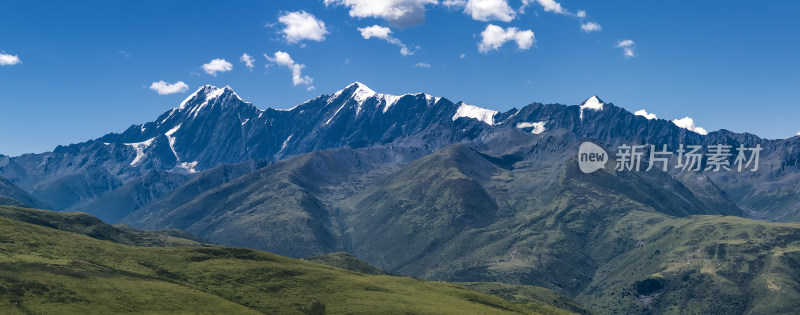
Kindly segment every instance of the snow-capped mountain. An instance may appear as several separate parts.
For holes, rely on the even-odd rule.
[[[478,123],[455,121],[460,104],[454,104],[448,100],[421,93],[396,96],[374,92],[363,84],[356,82],[333,94],[320,96],[287,110],[268,108],[262,110],[243,100],[228,86],[220,88],[208,85],[199,88],[176,107],[166,112],[153,121],[132,126],[120,134],[114,133],[82,143],[58,147],[52,152],[11,157],[0,157],[0,175],[37,195],[46,194],[57,197],[41,196],[57,209],[78,209],[87,202],[153,170],[187,174],[191,174],[220,165],[255,159],[275,160],[301,153],[336,147],[361,147],[377,144],[388,144],[414,136],[424,137],[415,144],[432,149],[476,135],[453,130],[470,130]]]
[[[162,171],[189,176],[218,166],[252,160],[275,161],[299,154],[333,148],[384,146],[410,147],[432,152],[453,143],[472,140],[512,146],[522,135],[543,137],[550,134],[569,133],[576,137],[612,146],[624,143],[677,144],[742,144],[763,146],[762,160],[769,172],[758,173],[767,181],[773,181],[800,159],[790,143],[797,142],[797,138],[782,140],[765,140],[749,134],[738,134],[723,130],[703,135],[679,127],[667,120],[644,118],[593,96],[574,106],[534,103],[521,108],[501,112],[422,93],[399,95],[380,94],[358,81],[341,90],[320,96],[288,109],[261,109],[245,101],[229,87],[202,86],[179,104],[150,122],[130,127],[122,133],[112,133],[94,140],[58,147],[51,152],[14,157],[0,156],[0,175],[56,209],[82,209],[105,194],[154,171]],[[719,185],[725,185],[725,179],[720,179]],[[506,140],[490,142],[499,138]]]

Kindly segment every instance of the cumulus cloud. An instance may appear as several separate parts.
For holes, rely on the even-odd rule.
[[[582,19],[586,17],[587,16],[586,11],[582,10],[578,10],[575,15],[577,17]]]
[[[209,75],[216,76],[217,72],[225,72],[229,71],[233,69],[233,65],[229,62],[223,59],[214,59],[208,63],[202,65],[202,69]]]
[[[276,51],[272,57],[264,53],[265,58],[269,61],[277,65],[285,67],[292,71],[292,77],[293,85],[296,86],[302,84],[307,86],[307,90],[312,90],[316,88],[313,85],[313,79],[310,77],[301,73],[305,65],[296,63],[291,57],[288,53],[281,51]]]
[[[635,54],[633,50],[633,47],[635,44],[634,40],[626,39],[624,40],[619,40],[615,47],[623,49],[623,53],[626,58],[636,57],[635,56]]]
[[[706,135],[708,134],[707,130],[701,127],[697,127],[693,119],[689,117],[685,117],[681,119],[676,119],[672,121],[674,124],[681,128],[696,132],[697,133],[702,135]]]
[[[642,109],[635,112],[634,114],[638,116],[642,116],[649,120],[653,119],[657,119],[657,118],[656,114],[652,113],[648,113],[646,110]]]
[[[535,36],[532,30],[525,30],[521,31],[514,27],[510,27],[506,29],[492,24],[489,24],[481,34],[482,39],[480,43],[478,44],[479,52],[483,53],[487,53],[492,50],[496,50],[508,41],[515,41],[519,49],[526,50],[530,48],[535,41]]]
[[[414,55],[414,51],[410,50],[406,45],[396,38],[391,35],[392,31],[388,27],[384,27],[377,25],[366,27],[357,29],[360,31],[362,37],[365,39],[375,38],[384,40],[392,44],[401,47],[400,53],[404,56]]]
[[[425,19],[425,6],[429,4],[437,4],[438,0],[324,0],[324,5],[340,5],[350,8],[349,14],[351,17],[364,18],[370,17],[383,19],[391,23],[396,26],[410,26],[424,23]]]
[[[0,52],[0,66],[16,65],[17,64],[22,63],[21,59],[16,55],[14,55],[8,54],[4,52]]]
[[[474,20],[483,21],[499,20],[505,22],[509,22],[513,20],[515,16],[515,12],[508,4],[506,0],[470,0],[463,4],[465,13],[471,16]],[[452,5],[462,5],[457,2]]]
[[[415,64],[414,67],[423,68],[430,68],[431,66],[430,64],[422,62]]]
[[[298,43],[304,40],[308,40],[320,42],[325,40],[325,35],[329,33],[326,28],[324,22],[316,18],[315,16],[304,11],[298,11],[294,12],[287,12],[283,15],[279,17],[279,22],[284,24],[284,27],[282,31],[284,38],[288,43]]]
[[[240,61],[242,62],[252,71],[254,67],[254,63],[255,59],[253,57],[246,53],[242,53],[244,54],[240,57]]]
[[[157,82],[152,82],[149,89],[156,91],[160,95],[164,95],[178,93],[182,93],[187,91],[189,87],[182,81],[178,81],[172,84],[170,84],[162,80]]]
[[[597,31],[601,31],[603,27],[599,24],[595,22],[587,22],[582,24],[580,28],[581,28],[582,31],[587,33]]]
[[[570,15],[570,12],[563,8],[561,4],[553,0],[522,0],[522,6],[519,11],[524,14],[525,8],[534,4],[538,4],[542,7],[545,12],[549,12],[566,15]]]

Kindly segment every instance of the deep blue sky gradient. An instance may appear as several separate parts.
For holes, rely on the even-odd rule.
[[[798,95],[800,91],[800,1],[616,1],[560,0],[561,5],[572,11],[587,10],[587,20],[602,24],[601,32],[581,33],[578,18],[544,12],[540,7],[531,7],[510,23],[475,21],[460,11],[429,5],[425,24],[399,29],[380,19],[349,17],[347,7],[328,6],[319,1],[6,1],[0,7],[0,51],[21,57],[22,64],[0,67],[0,153],[10,155],[51,150],[57,145],[79,142],[126,129],[129,125],[153,120],[203,84],[229,85],[244,99],[260,107],[289,108],[321,94],[332,93],[357,80],[380,92],[396,94],[422,92],[501,111],[535,102],[577,104],[592,95],[632,111],[644,109],[666,119],[693,117],[697,125],[712,131],[722,129],[753,133],[766,138],[788,138],[800,131]],[[290,44],[281,38],[278,18],[283,12],[305,10],[325,22],[329,33],[325,41]],[[537,42],[530,50],[519,50],[513,42],[484,55],[477,51],[481,32],[488,24],[534,30]],[[263,53],[288,52],[296,62],[306,65],[304,74],[314,78],[315,91],[292,85],[290,70],[273,65],[267,70]],[[391,26],[395,36],[410,46],[421,46],[413,56],[401,56],[398,48],[378,39],[363,40],[356,28],[374,25]],[[148,88],[153,81],[185,81],[191,88],[184,94],[159,95]],[[213,76],[204,73],[200,67],[216,57],[232,62],[234,70]],[[636,58],[625,58],[615,45],[621,39],[635,40]],[[257,59],[252,73],[238,59],[245,51]],[[520,0],[508,0],[512,7],[519,8]],[[413,67],[420,62],[431,64],[430,68]]]

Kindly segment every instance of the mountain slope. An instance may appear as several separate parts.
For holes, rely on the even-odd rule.
[[[153,201],[168,193],[185,182],[189,179],[186,175],[175,173],[169,173],[165,171],[153,171],[143,176],[135,179],[116,189],[103,195],[82,208],[86,212],[93,215],[106,222],[117,222],[122,218],[144,205],[148,204]]]
[[[317,313],[374,313],[389,310],[416,313],[445,313],[456,314],[468,312],[499,314],[537,314],[541,311],[552,314],[565,314],[569,313],[546,305],[534,307],[508,302],[500,298],[471,291],[451,284],[425,282],[408,278],[366,275],[258,251],[214,246],[200,247],[144,247],[128,246],[0,217],[0,280],[0,309],[9,314],[40,313],[96,313],[213,312],[247,314],[270,313],[290,314]]]
[[[255,248],[293,257],[304,257],[344,250],[346,240],[341,236],[344,230],[339,212],[333,204],[338,199],[342,199],[361,189],[360,185],[396,168],[396,165],[423,155],[420,150],[403,148],[373,148],[369,149],[338,149],[315,152],[287,159],[224,183],[218,181],[206,186],[205,181],[191,181],[161,199],[130,214],[122,222],[137,227],[150,229],[179,228],[196,234],[218,244]]]
[[[0,177],[0,205],[11,206],[20,206],[32,208],[47,208],[46,204],[40,201],[4,178]]]

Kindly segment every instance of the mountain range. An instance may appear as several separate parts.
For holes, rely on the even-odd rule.
[[[795,308],[800,285],[800,224],[764,222],[800,220],[800,137],[768,141],[751,134],[722,130],[703,135],[679,127],[670,121],[642,117],[593,96],[579,105],[535,104],[500,112],[421,93],[397,96],[374,92],[363,84],[354,83],[339,91],[318,97],[286,110],[260,109],[242,100],[230,87],[204,86],[155,120],[82,143],[56,147],[52,152],[0,158],[0,176],[7,179],[0,188],[9,204],[66,211],[85,211],[110,223],[123,223],[142,229],[182,229],[217,244],[258,249],[292,257],[307,257],[344,251],[390,273],[439,280],[463,282],[501,282],[513,285],[537,285],[563,293],[603,313],[654,313],[720,311],[727,313],[781,312]],[[595,173],[585,174],[578,169],[578,147],[586,140],[602,146],[615,160],[620,145],[721,145],[761,147],[758,171],[689,171],[678,169],[625,172],[615,171],[614,162]]]

